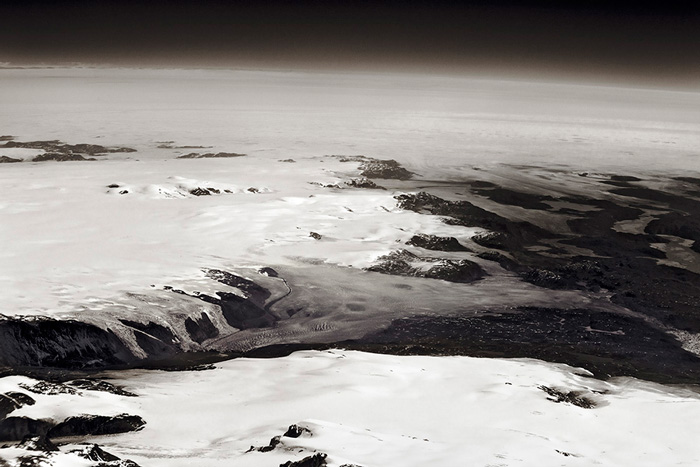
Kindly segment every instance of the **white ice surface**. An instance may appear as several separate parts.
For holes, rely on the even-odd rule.
[[[139,152],[109,154],[97,162],[30,163],[3,164],[0,169],[0,314],[30,314],[72,310],[95,301],[111,300],[126,291],[141,292],[150,285],[196,278],[200,268],[233,265],[291,263],[290,257],[320,259],[331,264],[364,267],[416,232],[439,232],[466,239],[475,232],[441,225],[437,218],[397,212],[391,192],[328,189],[308,183],[336,183],[358,166],[315,157],[327,154],[361,154],[381,158],[394,158],[426,177],[455,178],[477,166],[493,166],[499,163],[565,165],[584,170],[618,167],[626,173],[653,170],[677,173],[700,166],[700,93],[572,85],[563,83],[533,83],[408,74],[349,74],[224,70],[72,69],[1,69],[0,74],[0,134],[14,134],[19,141],[59,139],[66,142],[136,147]],[[248,158],[176,160],[176,156],[192,151],[248,153]],[[192,198],[188,192],[201,185],[232,191],[232,195]],[[0,154],[15,157],[33,150],[0,149]],[[308,237],[310,230],[324,235],[319,243]],[[292,157],[299,161],[295,164],[277,162]],[[165,141],[175,149],[157,148]],[[201,150],[176,146],[206,146]],[[251,187],[263,193],[250,194]]]
[[[71,310],[128,291],[141,292],[153,284],[171,284],[178,280],[200,278],[200,269],[236,265],[292,264],[290,257],[322,258],[329,264],[365,266],[417,232],[451,234],[468,239],[477,229],[445,227],[437,217],[399,211],[390,191],[353,189],[327,189],[306,183],[332,169],[356,173],[356,164],[343,164],[330,159],[306,159],[294,164],[264,161],[251,157],[219,160],[201,159],[179,160],[68,162],[41,166],[13,164],[0,168],[0,235],[9,247],[0,250],[0,314],[28,314]],[[218,188],[222,195],[193,197],[188,192],[197,186]],[[308,236],[313,230],[324,237],[320,242]],[[247,191],[253,186],[259,193]],[[116,183],[121,188],[107,188]]]
[[[298,352],[280,359],[239,359],[217,364],[215,370],[195,372],[130,371],[112,374],[115,382],[140,395],[137,399],[83,390],[83,396],[37,396],[37,405],[17,410],[13,415],[40,416],[58,418],[74,414],[99,412],[140,414],[148,423],[141,432],[92,439],[110,452],[136,461],[143,466],[269,466],[310,455],[314,450],[327,453],[329,465],[336,467],[348,461],[366,467],[420,467],[429,465],[570,466],[692,466],[700,463],[700,447],[694,438],[700,411],[700,398],[690,391],[627,379],[604,382],[583,376],[583,370],[531,360],[506,360],[453,357],[390,356],[337,350],[322,352]],[[538,385],[579,393],[599,403],[594,410],[550,401]],[[251,445],[264,446],[274,436],[283,434],[289,424],[300,423],[312,431],[313,437],[283,438],[282,446],[270,453],[246,452]],[[14,377],[0,380],[2,390],[11,389],[18,379]]]

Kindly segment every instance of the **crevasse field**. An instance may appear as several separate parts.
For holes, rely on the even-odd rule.
[[[486,170],[493,181],[527,184],[545,167],[552,184],[566,184],[571,174],[609,171],[629,174],[696,175],[700,167],[700,92],[407,74],[354,74],[277,71],[77,68],[0,69],[0,133],[22,141],[55,140],[134,148],[137,152],[108,154],[95,161],[31,162],[41,149],[0,148],[0,155],[23,161],[0,165],[0,314],[8,316],[42,315],[108,326],[120,318],[170,323],[175,312],[190,313],[193,305],[177,305],[164,286],[190,293],[214,293],[217,287],[202,271],[211,268],[246,273],[270,265],[299,284],[312,284],[291,299],[298,305],[324,299],[330,312],[300,317],[288,325],[258,333],[237,333],[210,344],[212,349],[245,351],[268,342],[340,342],[417,312],[434,314],[457,305],[469,314],[517,302],[520,306],[604,307],[605,293],[583,294],[570,290],[547,290],[522,281],[490,262],[477,260],[489,277],[459,290],[443,281],[412,280],[408,297],[403,277],[367,275],[362,271],[419,232],[468,240],[483,229],[444,224],[441,218],[398,208],[394,196],[401,191],[387,183],[387,190],[333,189],[357,171],[336,157],[358,155],[395,160],[418,175],[422,184],[459,178],[463,173]],[[100,375],[139,395],[138,399],[85,390],[82,395],[37,395],[35,405],[20,408],[12,415],[56,419],[89,413],[141,415],[147,424],[141,431],[88,439],[142,466],[269,466],[323,452],[329,466],[561,466],[699,465],[700,448],[694,441],[700,401],[694,390],[628,379],[596,380],[586,370],[537,360],[383,355],[341,350],[296,352],[284,358],[228,360],[207,371],[119,370]],[[74,466],[96,464],[68,452],[75,439],[37,465]],[[594,410],[553,399],[541,386],[575,392],[596,402]],[[308,428],[311,434],[286,438],[271,452],[254,451],[293,423]],[[190,152],[236,152],[246,157],[176,159]],[[0,449],[0,464],[16,465],[24,449]],[[16,391],[27,376],[0,378],[0,392]],[[680,245],[677,261],[691,271],[700,268]],[[197,187],[215,188],[217,196],[190,196]],[[285,288],[269,279],[273,296],[283,298]]]

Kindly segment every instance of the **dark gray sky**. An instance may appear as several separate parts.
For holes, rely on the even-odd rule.
[[[81,0],[62,1],[0,0],[0,61],[28,64],[74,62],[145,65],[382,69],[460,70],[533,74],[541,72],[577,76],[627,77],[649,81],[691,83],[700,81],[700,2],[679,0],[651,2],[610,0],[440,1],[303,1],[264,0],[237,2],[218,0],[187,1]]]

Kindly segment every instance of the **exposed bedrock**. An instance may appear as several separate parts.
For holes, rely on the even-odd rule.
[[[660,216],[649,222],[645,228],[645,232],[656,235],[672,235],[686,239],[693,240],[697,243],[700,239],[700,212],[695,215],[687,215],[676,212],[672,212]]]
[[[322,467],[327,465],[326,459],[328,454],[322,453],[317,453],[306,457],[298,461],[288,461],[280,465],[280,467]]]
[[[83,415],[70,417],[58,423],[54,420],[46,419],[37,420],[26,417],[8,417],[0,422],[0,441],[12,441],[21,440],[27,437],[46,437],[50,439],[77,436],[104,435],[130,432],[140,430],[146,423],[140,416],[126,414],[122,414],[114,416],[92,415]]]
[[[93,325],[73,320],[58,320],[44,317],[40,318],[23,319],[19,317],[1,317],[0,322],[0,365],[12,367],[39,367],[43,366],[75,369],[86,368],[95,368],[134,362],[136,358],[120,338],[110,330],[105,330]]]
[[[97,462],[96,467],[139,467],[139,465],[132,461],[127,459],[122,459],[106,451],[96,444],[86,444],[80,449],[76,449],[69,451],[85,459],[92,461]]]
[[[398,250],[377,259],[377,263],[366,270],[394,275],[439,279],[451,282],[467,283],[483,278],[487,273],[476,263],[465,259],[457,260],[423,257],[418,256],[406,250]],[[422,266],[427,262],[429,266]]]
[[[181,351],[179,344],[179,340],[175,334],[168,328],[159,324],[151,322],[143,323],[127,320],[119,320],[125,325],[134,329],[134,336],[140,348],[151,358],[162,358],[172,355]]]
[[[106,147],[101,145],[84,143],[76,144],[67,144],[57,140],[23,142],[11,140],[0,146],[0,148],[19,148],[40,149],[52,153],[75,154],[92,155],[90,156],[103,155],[109,153],[127,153],[136,152],[136,150],[128,147]]]
[[[479,207],[467,201],[449,201],[425,192],[420,192],[416,194],[403,194],[396,196],[400,208],[420,213],[426,213],[449,217],[447,223],[472,227],[481,227],[493,233],[482,238],[483,242],[478,242],[478,237],[472,240],[490,248],[513,250],[522,250],[525,246],[534,244],[543,239],[557,238],[557,236],[529,222],[515,222]]]
[[[377,184],[371,180],[365,177],[358,179],[352,179],[345,182],[345,185],[354,188],[375,189],[386,190],[386,188]]]
[[[362,163],[360,167],[362,176],[371,179],[386,179],[407,180],[411,178],[413,174],[402,166],[395,160],[382,160],[372,159]]]
[[[25,436],[22,440],[16,447],[18,447],[29,451],[33,451],[54,452],[59,451],[58,447],[54,444],[45,436]]]
[[[46,435],[50,438],[56,438],[76,436],[101,435],[123,433],[140,430],[147,423],[140,417],[135,415],[123,414],[114,416],[92,415],[85,415],[70,417],[50,429]]]
[[[226,322],[232,327],[239,329],[259,328],[272,326],[278,320],[275,316],[265,309],[256,304],[253,300],[242,297],[232,293],[218,292],[219,299],[202,295],[200,299],[219,305]]]
[[[51,420],[37,420],[26,417],[15,417],[11,416],[6,418],[0,422],[0,441],[16,441],[21,440],[29,436],[35,436],[46,437],[49,431],[56,423]]]
[[[526,281],[542,287],[554,289],[576,289],[597,292],[602,289],[610,290],[612,302],[656,319],[665,325],[693,333],[700,333],[700,275],[686,269],[659,264],[658,260],[665,258],[664,252],[652,247],[652,243],[665,243],[669,241],[659,235],[668,234],[695,241],[689,249],[700,252],[700,225],[696,220],[700,215],[700,202],[694,199],[638,186],[603,188],[618,196],[602,199],[569,194],[552,199],[577,206],[581,209],[549,210],[547,216],[564,216],[568,230],[554,228],[557,223],[551,223],[551,232],[527,222],[515,222],[476,206],[467,201],[449,201],[426,192],[397,195],[399,207],[417,212],[446,216],[446,223],[485,228],[488,232],[474,236],[471,240],[478,245],[503,252],[480,252],[479,257],[497,262],[505,269],[515,272]],[[666,214],[657,214],[641,234],[620,232],[614,229],[618,222],[638,220],[645,213],[645,209],[666,210]],[[494,197],[502,204],[514,204],[509,190],[506,198],[504,194]],[[628,184],[639,180],[621,176],[612,181],[619,184]],[[484,197],[496,188],[479,190]],[[650,201],[654,207],[645,206]],[[543,202],[551,199],[538,198]]]
[[[0,156],[0,163],[15,163],[22,162],[22,159],[13,158],[6,156],[2,155],[4,156]]]
[[[217,153],[191,153],[183,155],[176,157],[179,159],[190,159],[213,158],[230,158],[243,157],[247,155],[241,153],[223,152],[219,152]]]
[[[228,286],[236,288],[245,293],[249,299],[259,306],[263,306],[265,302],[270,296],[271,292],[264,287],[249,279],[233,274],[229,272],[216,269],[210,269],[206,271],[207,277],[217,281]]]
[[[550,196],[533,194],[515,191],[500,187],[493,186],[489,187],[471,188],[473,193],[486,197],[498,203],[503,204],[521,207],[525,209],[538,210],[548,210],[553,208],[545,202],[556,200]]]
[[[0,367],[20,369],[31,372],[31,368],[53,368],[71,370],[85,370],[150,364],[157,361],[168,362],[167,367],[190,366],[192,362],[171,361],[184,352],[208,352],[206,342],[226,333],[234,333],[240,330],[273,327],[279,319],[269,309],[287,294],[278,296],[273,301],[269,290],[253,281],[225,271],[207,270],[208,277],[226,286],[235,288],[237,292],[217,292],[211,295],[195,293],[191,294],[165,286],[165,290],[183,296],[183,306],[164,316],[150,317],[145,314],[107,317],[97,325],[70,319],[61,320],[48,317],[0,316]],[[259,271],[262,279],[283,281],[272,268],[264,268]],[[89,381],[84,383],[86,389],[109,390],[105,385],[92,385]],[[212,304],[216,307],[197,305],[197,301]]]
[[[584,367],[598,377],[619,376],[631,376],[667,383],[696,383],[700,378],[700,358],[684,350],[676,339],[642,319],[629,316],[586,309],[567,310],[552,308],[526,307],[505,313],[470,316],[420,316],[395,320],[387,329],[369,334],[359,340],[342,343],[343,348],[407,355],[421,354],[434,355],[467,355],[487,357],[528,357]]]
[[[100,381],[89,379],[78,379],[70,382],[71,386],[81,389],[93,391],[105,392],[117,395],[129,397],[137,397],[137,395],[105,381]]]
[[[200,344],[204,341],[218,336],[220,332],[219,331],[206,313],[201,313],[200,318],[187,317],[185,321],[185,327],[192,340]]]
[[[13,411],[26,405],[35,405],[35,400],[25,393],[11,391],[0,395],[0,419],[4,418]]]
[[[463,245],[454,237],[442,237],[434,235],[421,234],[417,234],[407,241],[408,245],[414,246],[430,250],[441,251],[471,251]]]
[[[400,163],[395,160],[391,159],[386,160],[378,159],[361,155],[347,156],[334,155],[330,157],[336,157],[341,162],[360,162],[359,170],[361,171],[360,175],[366,179],[383,179],[406,180],[411,179],[414,174],[403,167]],[[375,185],[371,186],[366,186],[366,188],[382,188]]]
[[[36,156],[31,160],[34,162],[55,161],[59,162],[72,161],[95,161],[98,159],[92,158],[86,158],[80,154],[64,153],[47,153]]]

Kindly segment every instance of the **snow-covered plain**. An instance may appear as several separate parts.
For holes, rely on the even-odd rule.
[[[501,360],[460,357],[403,357],[336,350],[299,352],[280,359],[239,359],[217,364],[214,370],[189,372],[131,371],[102,375],[140,395],[135,398],[84,390],[81,395],[38,395],[36,405],[15,411],[17,415],[57,418],[99,411],[110,416],[124,412],[140,415],[148,422],[144,429],[135,433],[92,438],[108,451],[146,466],[270,466],[309,456],[316,451],[328,454],[327,465],[396,466],[457,465],[492,466],[622,466],[697,465],[700,460],[700,448],[694,440],[696,422],[700,414],[700,400],[694,392],[626,379],[604,382],[587,377],[583,370],[531,360]],[[574,391],[598,404],[591,409],[549,400],[541,385],[567,392]],[[296,438],[282,437],[282,443],[270,452],[247,452],[250,446],[266,446],[272,437],[282,435],[292,423],[308,428],[312,434]],[[0,380],[1,391],[15,390],[24,377],[8,377]],[[0,457],[17,453],[0,450]]]
[[[477,230],[442,224],[439,218],[398,210],[392,191],[324,187],[357,175],[357,164],[340,162],[333,154],[394,158],[426,179],[452,179],[472,170],[504,164],[541,165],[562,170],[561,184],[575,171],[681,174],[700,165],[700,93],[428,76],[208,70],[59,69],[1,69],[0,74],[0,135],[14,135],[18,141],[50,140],[132,147],[138,152],[110,154],[92,162],[29,162],[37,150],[0,148],[0,154],[25,160],[0,167],[0,314],[74,317],[96,323],[144,314],[161,322],[188,305],[175,304],[162,285],[210,293],[222,287],[203,277],[203,267],[249,272],[269,264],[311,286],[295,300],[316,300],[315,276],[340,285],[328,305],[347,310],[337,318],[366,325],[372,319],[387,321],[413,310],[431,311],[446,303],[485,308],[514,300],[528,305],[593,306],[591,297],[568,291],[544,291],[491,268],[491,277],[456,292],[439,281],[384,277],[358,271],[418,233],[449,235],[466,242]],[[364,466],[485,465],[698,465],[700,454],[692,438],[700,404],[692,393],[625,379],[606,383],[576,375],[577,370],[540,362],[460,358],[398,357],[337,351],[296,353],[282,359],[229,361],[212,371],[176,373],[131,371],[108,375],[142,396],[133,400],[103,393],[78,396],[37,396],[38,405],[20,409],[15,415],[63,417],[84,412],[141,414],[148,422],[144,431],[96,440],[113,452],[148,466],[274,465],[318,451],[328,452],[330,466],[351,462]],[[298,449],[244,453],[251,444],[260,447],[298,421],[309,427],[315,436],[283,442]],[[582,391],[600,404],[595,410],[549,402],[537,385]],[[231,159],[176,159],[185,153],[223,151],[249,154]],[[373,302],[374,313],[354,311],[345,301],[360,297]],[[189,194],[193,187],[214,187],[221,194],[195,197]],[[393,284],[409,281],[420,300],[414,301]],[[0,379],[0,390],[12,390],[23,377]],[[82,465],[66,453],[63,465]],[[14,450],[0,450],[0,457],[16,457]],[[331,320],[318,329],[335,333]],[[317,329],[312,319],[297,326]]]

